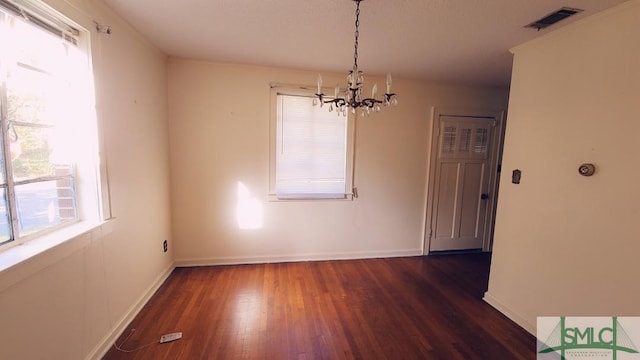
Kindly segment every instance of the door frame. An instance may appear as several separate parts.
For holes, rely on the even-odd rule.
[[[423,255],[428,255],[430,251],[430,241],[433,234],[433,227],[435,211],[434,207],[435,187],[437,176],[437,160],[440,134],[439,130],[440,116],[467,117],[493,118],[495,121],[490,142],[489,156],[490,160],[488,191],[489,195],[488,201],[487,216],[484,229],[482,251],[490,252],[492,248],[499,182],[505,127],[505,110],[499,109],[486,109],[443,107],[431,107],[431,114],[430,141],[427,171],[427,183],[425,209],[425,225],[423,237]]]

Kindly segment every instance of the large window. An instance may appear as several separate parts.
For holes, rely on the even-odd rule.
[[[275,118],[272,122],[272,157],[271,196],[280,199],[345,199],[351,196],[351,161],[353,133],[349,118],[329,111],[327,107],[313,106],[313,99],[309,94],[292,91],[280,91],[274,89],[272,103],[275,103]]]
[[[70,224],[96,217],[97,193],[96,174],[97,146],[88,54],[85,50],[88,42],[80,36],[81,32],[34,1],[20,1],[0,0],[0,148],[0,245],[16,244]]]

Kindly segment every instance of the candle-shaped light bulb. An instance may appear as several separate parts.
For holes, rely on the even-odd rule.
[[[322,83],[322,81],[323,83],[321,74],[318,74],[317,83],[317,94],[321,94]]]
[[[336,98],[338,97],[339,89],[340,89],[338,84],[336,84],[335,89],[335,93],[334,97]]]
[[[388,73],[386,82],[387,88],[387,93],[391,93],[391,90],[392,78],[390,73]]]
[[[375,97],[377,90],[377,83],[375,83],[372,89],[372,96],[370,97],[374,98],[375,98]]]

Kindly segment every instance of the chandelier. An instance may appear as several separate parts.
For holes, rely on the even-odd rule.
[[[347,77],[347,86],[344,97],[339,97],[340,89],[339,85],[336,85],[333,98],[325,99],[326,95],[322,91],[322,76],[318,74],[316,98],[312,101],[314,105],[330,104],[329,111],[331,111],[335,108],[337,113],[345,116],[350,108],[354,114],[357,108],[362,108],[362,115],[375,111],[381,111],[381,106],[397,105],[398,102],[396,94],[391,92],[392,77],[388,73],[386,81],[386,90],[381,101],[375,98],[377,91],[377,83],[373,86],[370,99],[362,96],[364,79],[363,72],[358,69],[358,53],[360,2],[364,0],[352,0],[356,2],[355,23],[354,62],[353,67],[350,71]]]

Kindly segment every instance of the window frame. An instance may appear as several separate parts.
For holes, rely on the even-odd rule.
[[[354,187],[353,183],[354,173],[355,137],[355,129],[356,115],[350,112],[344,118],[347,123],[346,130],[345,179],[345,186],[343,196],[339,197],[315,196],[278,196],[276,189],[277,184],[276,177],[276,168],[278,141],[278,136],[277,132],[278,124],[278,95],[299,96],[313,98],[316,90],[317,89],[307,86],[285,85],[281,84],[270,84],[271,89],[270,94],[270,113],[269,132],[270,142],[269,147],[270,151],[269,170],[269,191],[268,195],[269,201],[336,201],[353,200],[354,196]],[[324,92],[334,91],[335,90],[326,88]],[[333,113],[331,114],[334,116],[343,116]],[[325,108],[329,106],[325,104]]]
[[[0,244],[0,253],[4,253],[19,245],[34,244],[29,246],[36,253],[60,244],[102,224],[105,220],[105,215],[111,215],[108,203],[103,202],[104,194],[108,189],[104,164],[103,140],[100,134],[96,108],[95,87],[91,41],[91,32],[81,25],[39,0],[22,0],[18,2],[11,0],[1,0],[2,10],[16,17],[16,9],[29,15],[28,22],[33,26],[60,36],[82,52],[82,63],[86,63],[86,67],[82,66],[78,71],[82,72],[79,78],[86,93],[78,103],[78,111],[84,111],[81,120],[80,131],[91,136],[91,140],[82,148],[91,154],[74,157],[73,171],[70,177],[74,183],[76,217],[72,220],[63,222],[30,234],[20,236],[12,230],[12,237]],[[6,264],[4,257],[0,257],[1,268],[28,259],[31,249]],[[16,214],[7,214],[10,228],[17,220]],[[10,180],[7,179],[6,191],[9,197]],[[11,176],[10,171],[6,171],[6,175]],[[7,151],[7,145],[3,145]],[[4,136],[2,131],[0,136]]]

